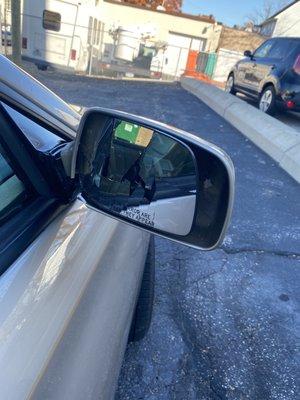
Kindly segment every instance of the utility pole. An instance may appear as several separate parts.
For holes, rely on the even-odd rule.
[[[21,65],[21,0],[11,0],[11,22],[12,44],[12,61],[18,65]]]
[[[2,41],[2,7],[0,3],[0,54],[3,54]]]
[[[4,6],[4,53],[6,57],[7,55],[7,5],[5,1]]]

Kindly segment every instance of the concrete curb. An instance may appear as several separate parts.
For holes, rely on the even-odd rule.
[[[263,113],[235,96],[227,93],[214,86],[189,77],[181,77],[181,86],[186,90],[192,93],[225,119],[271,157],[290,175],[300,184],[300,136],[295,129],[291,128],[270,116]]]

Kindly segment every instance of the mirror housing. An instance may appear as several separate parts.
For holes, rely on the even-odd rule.
[[[253,56],[252,52],[249,50],[245,50],[244,52],[244,56],[247,57],[252,58]]]
[[[211,250],[222,242],[231,216],[234,193],[234,167],[228,155],[216,146],[194,135],[158,122],[123,112],[104,108],[92,108],[87,110],[82,117],[75,143],[71,166],[71,177],[78,176],[81,193],[80,197],[88,207],[117,219],[153,233],[187,245],[205,250]]]

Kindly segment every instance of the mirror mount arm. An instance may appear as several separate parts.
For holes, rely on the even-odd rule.
[[[68,177],[72,177],[72,162],[75,144],[73,140],[72,142],[66,144],[64,148],[62,149],[61,154],[61,160],[63,164],[65,172]],[[74,176],[73,179],[75,176],[74,174]]]
[[[253,53],[249,50],[246,50],[244,53],[244,56],[250,58],[252,61],[253,57]]]

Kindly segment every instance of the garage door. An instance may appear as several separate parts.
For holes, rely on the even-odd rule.
[[[189,50],[193,50],[202,51],[205,49],[206,39],[191,37],[186,35],[182,35],[175,33],[169,33],[168,38],[168,47],[165,53],[164,68],[164,73],[172,75],[178,77],[185,71]]]

